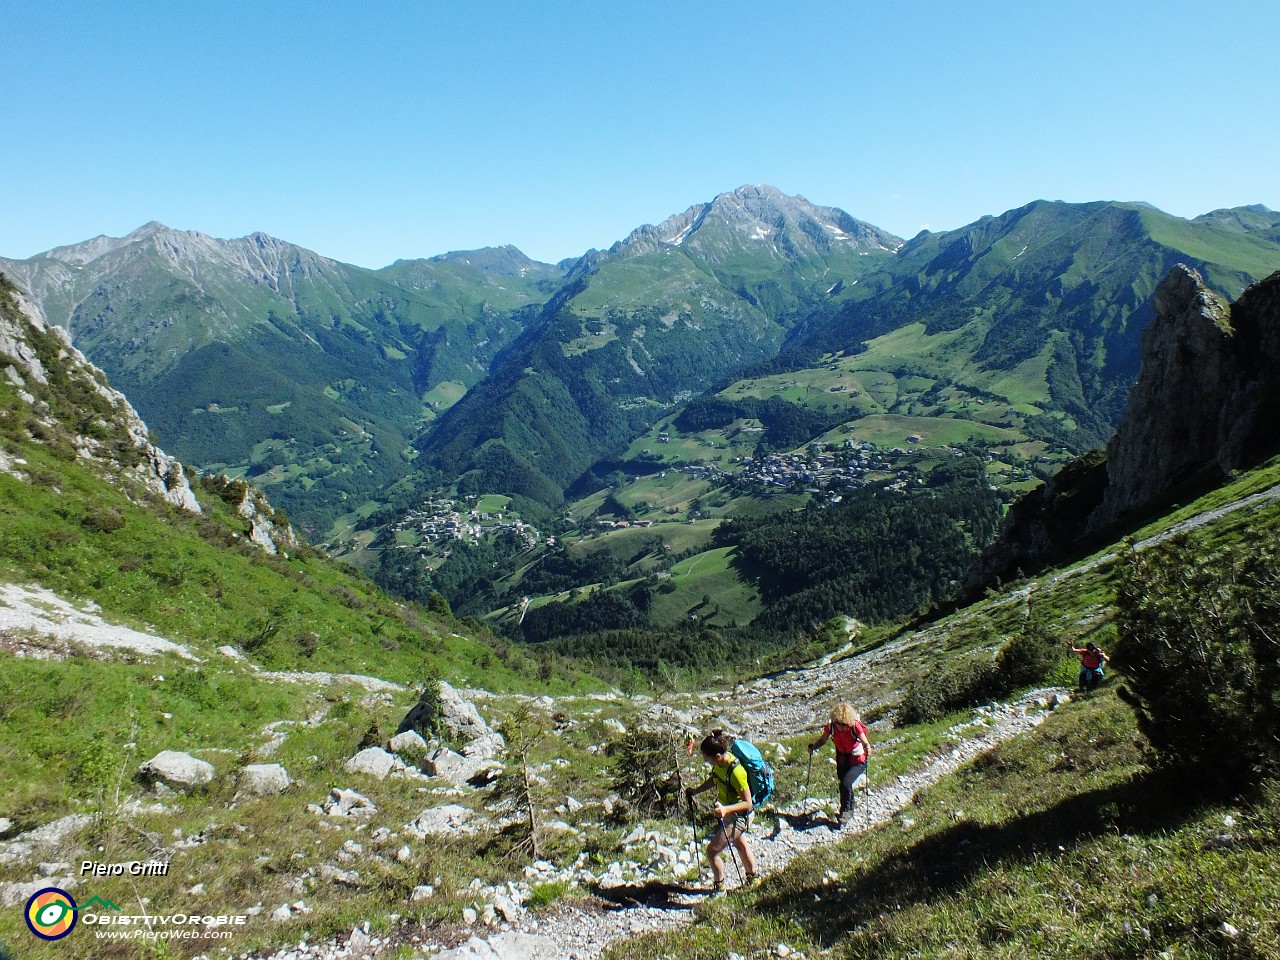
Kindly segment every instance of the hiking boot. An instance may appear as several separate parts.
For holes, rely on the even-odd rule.
[[[744,888],[749,888],[757,886],[761,882],[761,878],[758,873],[747,873],[742,886]]]
[[[853,809],[842,811],[839,817],[839,823],[841,827],[843,827],[854,819],[855,814]]]
[[[713,883],[708,890],[708,898],[714,898],[723,896],[726,893],[722,882],[718,881]]]

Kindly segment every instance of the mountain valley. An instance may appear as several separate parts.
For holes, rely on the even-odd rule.
[[[1205,563],[1223,551],[1273,552],[1280,464],[1274,459],[1083,559],[995,591],[971,606],[883,630],[846,622],[800,667],[735,685],[731,664],[695,688],[637,685],[625,693],[532,648],[511,648],[447,613],[399,605],[296,539],[247,487],[195,475],[150,446],[127,408],[59,338],[6,308],[0,346],[13,372],[0,383],[4,431],[0,563],[14,587],[3,592],[0,757],[6,789],[0,810],[0,956],[309,958],[651,958],[722,955],[728,928],[742,957],[895,955],[960,943],[1005,957],[1032,952],[1050,927],[1073,956],[1109,956],[1146,944],[1209,955],[1243,937],[1261,957],[1280,952],[1280,931],[1268,906],[1275,887],[1274,799],[1196,797],[1148,768],[1149,745],[1114,681],[1092,695],[1071,695],[1076,665],[1064,649],[1093,638],[1112,649],[1128,627],[1117,598],[1136,561],[1187,544]],[[762,744],[779,781],[755,842],[765,882],[718,900],[707,896],[698,838],[680,805],[679,787],[703,776],[683,742],[721,724]],[[833,701],[854,700],[871,726],[876,760],[854,824],[832,829],[829,762],[806,763],[805,747]],[[50,887],[79,898],[83,922],[64,940],[41,943],[17,921],[21,905]],[[108,921],[115,915],[168,914],[227,916],[210,937],[142,938]],[[1067,923],[1098,874],[1128,876],[1138,864],[1141,880],[1092,925]],[[81,862],[158,865],[148,876],[77,876]],[[1039,667],[1018,667],[1034,647]]]
[[[1154,286],[1174,262],[1187,262],[1222,296],[1232,297],[1280,263],[1280,215],[1259,207],[1217,211],[1187,222],[1140,204],[1037,202],[953,231],[901,240],[836,210],[757,185],[728,192],[572,262],[538,265],[510,247],[399,262],[377,271],[345,265],[260,234],[229,242],[151,224],[120,240],[101,238],[0,267],[22,284],[41,315],[62,326],[138,405],[159,441],[187,462],[254,483],[309,536],[400,594],[426,602],[433,594],[515,638],[542,640],[618,628],[737,630],[760,620],[770,602],[722,527],[816,504],[849,515],[868,497],[931,489],[934,471],[976,461],[1005,505],[1111,435],[1137,371],[1138,338],[1151,320]],[[834,607],[824,604],[774,620],[783,644],[816,628]],[[970,562],[995,529],[987,520],[969,529],[956,562]],[[931,586],[893,608],[897,615],[940,594]]]

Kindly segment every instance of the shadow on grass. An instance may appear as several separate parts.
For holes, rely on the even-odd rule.
[[[1040,854],[1112,832],[1138,835],[1167,831],[1191,821],[1203,804],[1170,774],[1146,773],[1119,785],[1071,797],[1048,809],[987,826],[963,821],[927,836],[860,874],[847,894],[833,899],[831,888],[818,884],[789,888],[785,895],[761,896],[755,910],[801,923],[818,942],[830,945],[873,916],[952,895],[993,865],[1029,862]]]

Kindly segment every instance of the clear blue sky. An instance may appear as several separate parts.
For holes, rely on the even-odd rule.
[[[745,183],[769,183],[904,236],[953,227],[1035,200],[1144,200],[1180,217],[1252,202],[1280,209],[1280,4],[1273,0],[969,3],[946,0],[770,0],[578,0],[417,0],[363,4],[295,0],[9,1],[3,11],[0,255],[20,258],[100,234],[120,236],[149,220],[229,238],[260,230],[340,260],[371,267],[452,250],[510,243],[547,262],[578,255]]]

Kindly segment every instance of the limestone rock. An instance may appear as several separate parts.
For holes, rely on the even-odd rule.
[[[1157,315],[1143,334],[1141,372],[1130,394],[1127,410],[1107,449],[1107,486],[1101,507],[1090,519],[1090,529],[1101,529],[1215,459],[1220,442],[1219,417],[1228,398],[1239,387],[1240,376],[1232,345],[1232,332],[1228,319],[1228,308],[1203,286],[1200,276],[1185,265],[1178,265],[1159,283],[1152,301]]]
[[[452,750],[442,747],[429,756],[424,762],[422,766],[423,771],[430,776],[437,776],[458,783],[464,782],[466,778],[463,774],[467,766],[466,758]]]
[[[450,804],[439,807],[431,808],[423,811],[405,827],[409,832],[421,840],[435,834],[445,834],[453,832],[474,833],[475,829],[469,822],[473,816],[473,812],[457,804]]]
[[[358,927],[352,929],[346,945],[348,955],[354,957],[360,957],[371,948],[372,941],[368,934]]]
[[[185,791],[207,784],[214,779],[215,771],[212,765],[189,754],[176,751],[163,751],[138,768],[137,775],[143,781],[152,784],[158,783],[179,791]]]
[[[252,764],[242,768],[236,781],[240,791],[258,796],[267,796],[278,795],[289,787],[291,780],[286,769],[281,764]]]
[[[459,946],[436,954],[435,960],[558,960],[563,957],[563,951],[552,941],[544,937],[512,931],[507,931],[486,940],[476,936]]]
[[[44,851],[55,850],[69,838],[92,822],[92,817],[82,814],[72,814],[16,836],[0,844],[0,865],[27,862],[37,857]]]
[[[55,886],[68,891],[75,889],[79,884],[79,877],[68,875],[66,876],[43,876],[37,880],[29,882],[0,882],[0,907],[18,907],[24,904],[35,894],[51,886]]]
[[[339,788],[334,788],[322,806],[310,805],[314,812],[321,813],[331,817],[368,817],[374,815],[377,811],[376,805],[368,798],[352,790]]]
[[[344,870],[332,864],[321,864],[318,873],[320,879],[342,886],[353,887],[358,886],[360,882],[358,872],[351,870]]]
[[[491,730],[487,723],[483,720],[474,704],[467,700],[455,689],[446,683],[440,682],[440,697],[443,721],[450,734],[455,737],[473,740],[489,734]]]
[[[38,395],[47,392],[51,371],[46,369],[32,343],[32,333],[53,335],[63,342],[53,363],[61,368],[54,380],[62,378],[98,395],[111,410],[97,421],[134,450],[127,466],[117,460],[118,454],[111,445],[94,436],[80,434],[74,443],[80,456],[136,483],[181,509],[198,514],[201,508],[190,487],[182,464],[151,443],[148,428],[124,395],[108,386],[105,375],[71,344],[69,332],[60,327],[49,324],[34,306],[19,294],[0,292],[0,296],[8,296],[18,311],[11,321],[8,310],[0,310],[0,354],[17,360],[17,365],[5,365],[5,378],[17,388],[19,395],[34,411],[39,404]],[[45,423],[51,422],[47,413],[36,413]]]
[[[1206,288],[1198,272],[1180,263],[1158,284],[1152,300],[1155,315],[1143,334],[1141,371],[1117,431],[1103,454],[1097,451],[1075,459],[1041,487],[1020,498],[1010,510],[999,538],[976,566],[965,588],[971,594],[996,581],[1035,571],[1085,538],[1103,535],[1127,517],[1133,517],[1160,496],[1184,481],[1214,482],[1236,469],[1252,466],[1280,452],[1280,276],[1280,271],[1247,289],[1229,308]]]
[[[348,772],[366,774],[381,780],[386,778],[396,767],[398,762],[396,757],[382,748],[371,747],[361,751],[347,761],[345,766]]]
[[[1101,530],[1146,504],[1177,483],[1207,469],[1224,476],[1231,470],[1252,465],[1280,450],[1280,419],[1275,416],[1280,397],[1280,271],[1247,289],[1229,309],[1206,289],[1198,272],[1179,264],[1162,280],[1154,295],[1156,317],[1143,336],[1142,369],[1117,432],[1107,447],[1107,485],[1101,506],[1090,518],[1089,529]]]
[[[464,755],[469,758],[480,760],[487,760],[499,758],[505,751],[505,740],[503,736],[495,732],[488,732],[470,742],[463,750]]]
[[[396,734],[389,742],[390,750],[403,759],[417,763],[427,756],[429,752],[428,743],[414,730],[409,730]]]

